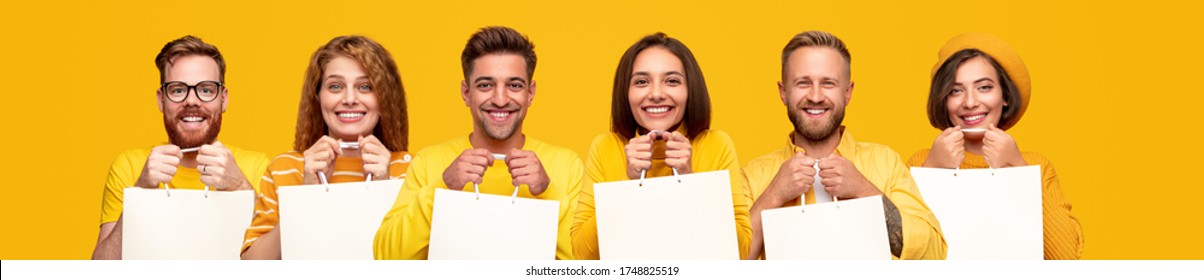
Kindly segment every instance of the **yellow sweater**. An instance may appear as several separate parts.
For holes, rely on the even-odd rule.
[[[279,222],[278,187],[303,185],[304,158],[302,153],[295,151],[291,151],[274,158],[266,171],[262,173],[251,224],[245,232],[242,250],[246,250],[261,236],[271,231]],[[334,172],[327,183],[361,182],[366,180],[363,171],[363,162],[361,157],[337,157],[334,163]],[[405,179],[404,172],[410,164],[411,156],[405,151],[391,152],[389,170],[390,179]]]
[[[1084,239],[1081,226],[1071,211],[1071,204],[1064,196],[1055,170],[1051,162],[1045,157],[1033,152],[1021,152],[1022,157],[1029,165],[1040,165],[1042,170],[1042,199],[1044,243],[1044,259],[1079,259],[1082,251]],[[966,152],[964,160],[960,167],[964,169],[979,168],[989,168],[983,156]],[[908,166],[923,166],[931,149],[923,149],[913,154],[908,162]]]
[[[908,168],[897,153],[885,145],[855,141],[851,133],[846,129],[842,129],[842,137],[834,153],[849,160],[863,176],[879,189],[899,210],[902,222],[903,246],[902,255],[897,259],[945,259],[947,251],[947,245],[941,232],[940,226],[935,216],[923,201]],[[744,168],[746,182],[752,191],[754,201],[763,194],[783,163],[797,152],[805,151],[797,146],[788,138],[784,147],[776,151],[750,161]],[[814,203],[814,189],[806,194],[808,204]],[[788,206],[799,205],[797,200]]]
[[[599,259],[597,228],[594,200],[593,183],[630,180],[626,172],[627,167],[625,147],[629,140],[613,133],[606,133],[596,137],[590,147],[586,165],[586,180],[582,187],[582,191],[572,227],[572,236],[576,259]],[[691,167],[694,172],[725,170],[730,172],[733,206],[734,221],[736,225],[738,240],[732,240],[738,243],[741,260],[747,254],[752,232],[750,223],[749,210],[752,201],[747,188],[742,182],[735,148],[730,137],[722,131],[709,130],[697,136],[691,142],[692,148]],[[664,159],[654,159],[651,168],[647,173],[647,177],[655,177],[668,176],[672,174],[671,168],[664,164]]]
[[[447,189],[441,175],[464,150],[473,149],[467,135],[447,142],[426,148],[416,154],[406,174],[406,179],[393,207],[386,215],[375,237],[374,246],[375,259],[426,259],[428,255],[432,211],[435,190],[439,188]],[[547,190],[534,197],[526,187],[519,188],[519,197],[560,201],[556,255],[556,259],[572,259],[573,252],[569,238],[569,228],[581,185],[582,164],[578,155],[568,149],[547,144],[528,136],[522,150],[534,151],[551,180]],[[496,162],[486,170],[479,192],[507,196],[513,192],[512,178],[506,165],[500,162]],[[472,193],[472,186],[461,189]]]
[[[102,199],[101,224],[112,222],[116,222],[122,213],[123,205],[123,190],[134,185],[138,179],[149,155],[151,148],[128,150],[120,154],[111,164],[105,184]],[[258,191],[260,176],[268,165],[269,160],[265,154],[259,152],[247,151],[227,146],[234,158],[236,163],[250,185]],[[186,189],[204,189],[204,184],[200,180],[200,173],[196,169],[179,166],[176,173],[169,184],[171,188]],[[164,187],[160,183],[160,188]]]

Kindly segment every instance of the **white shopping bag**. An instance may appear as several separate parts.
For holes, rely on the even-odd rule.
[[[937,217],[948,246],[947,259],[1020,259],[1039,260],[1043,258],[1042,176],[1040,166],[991,169],[944,169],[912,167],[911,172],[925,202]]]
[[[403,180],[386,180],[382,181],[342,183],[322,185],[286,186],[278,189],[280,239],[282,259],[326,259],[373,260],[373,246],[374,238],[385,214],[390,210],[398,195]]]
[[[429,244],[428,259],[435,260],[457,259],[520,260],[554,260],[556,256],[560,202],[555,200],[545,200],[458,191],[440,188],[435,190]]]
[[[724,170],[676,176],[668,176],[644,179],[641,186],[639,180],[594,183],[600,259],[664,259],[739,260],[739,246],[736,232],[729,172]]]
[[[804,259],[827,260],[891,260],[891,255],[882,196],[873,196],[832,202],[781,208],[761,211],[761,215],[766,259],[773,260],[797,260]]]
[[[239,260],[245,231],[250,224],[253,213],[254,191],[216,191],[173,189],[148,189],[136,187],[124,188],[122,259],[212,259]]]

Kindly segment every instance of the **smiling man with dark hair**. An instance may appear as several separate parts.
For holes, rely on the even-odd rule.
[[[479,184],[479,192],[509,196],[516,190],[518,197],[560,201],[555,257],[559,259],[571,259],[573,255],[569,233],[583,175],[583,165],[578,155],[568,149],[547,144],[522,133],[523,121],[534,98],[536,86],[533,77],[536,59],[533,44],[523,35],[508,27],[485,27],[471,37],[462,53],[464,79],[461,83],[461,97],[473,116],[473,131],[469,135],[423,149],[414,157],[396,202],[385,218],[376,236],[374,250],[376,259],[424,259],[428,258],[433,203],[436,189],[466,190],[466,186]],[[504,155],[504,165],[494,160]]]

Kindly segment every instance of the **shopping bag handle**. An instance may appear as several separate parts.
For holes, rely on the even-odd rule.
[[[989,160],[987,163],[991,176],[995,176],[995,172],[993,167],[991,166],[990,165]],[[960,171],[960,165],[956,167],[954,173],[952,174],[956,177]],[[986,158],[985,154],[984,157],[985,158]]]
[[[646,169],[641,169],[640,176],[638,184],[641,188],[646,177]],[[680,178],[679,173],[676,168],[671,168],[673,173],[674,178],[675,178],[678,183],[682,183],[682,181]]]
[[[169,183],[165,182],[163,183],[164,187],[165,193],[167,197],[171,197],[170,192],[170,187]],[[204,192],[204,194],[203,192],[205,198],[208,198],[208,194],[210,187],[207,185],[205,185]]]
[[[512,203],[513,204],[517,203],[516,202],[517,195],[519,191],[520,186],[516,185],[514,190],[511,195]],[[476,200],[480,200],[479,184],[478,184],[474,182],[473,187],[474,185],[474,191],[476,196]]]
[[[816,169],[816,173],[814,176],[813,188],[820,187],[821,183],[821,178],[819,175],[819,164],[820,160],[816,159],[812,166],[815,171]],[[839,200],[837,196],[832,195],[832,202],[834,206],[838,209],[840,208]],[[806,193],[803,193],[801,197],[802,204],[806,205]],[[805,213],[805,207],[801,207],[800,213]]]

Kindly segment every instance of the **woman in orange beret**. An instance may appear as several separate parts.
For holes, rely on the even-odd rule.
[[[998,38],[987,34],[969,33],[953,37],[938,53],[938,63],[934,66],[926,114],[932,126],[942,131],[933,142],[931,148],[918,151],[908,160],[908,165],[938,168],[1000,168],[1033,165],[1040,165],[1042,169],[1042,197],[1045,259],[1079,259],[1083,245],[1083,234],[1080,224],[1071,212],[1071,205],[1064,195],[1053,166],[1049,160],[1034,152],[1020,151],[1017,142],[1006,130],[1012,127],[1021,119],[1030,101],[1031,91],[1029,76],[1024,63],[1014,51]]]

